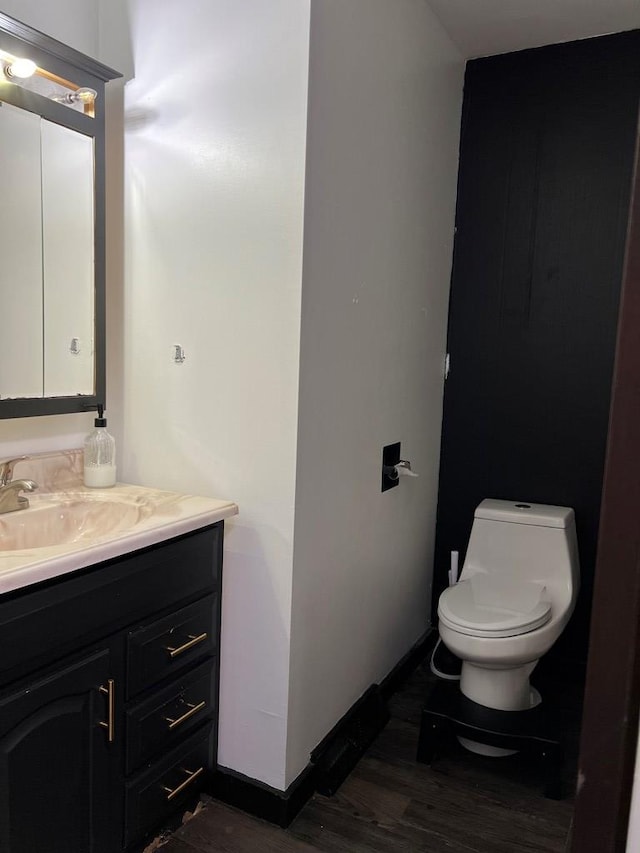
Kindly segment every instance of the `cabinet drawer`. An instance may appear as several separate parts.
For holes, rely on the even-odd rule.
[[[214,631],[217,607],[216,596],[212,595],[158,620],[128,633],[128,665],[127,694],[130,698],[144,689],[172,676],[188,664],[217,652]]]
[[[0,596],[0,636],[3,640],[0,658],[0,680],[5,683],[19,679],[28,671],[32,671],[118,631],[180,604],[207,594],[219,584],[222,561],[222,522],[214,527],[199,531],[131,555],[102,563],[91,569],[60,578],[40,588],[21,591]]]
[[[127,784],[125,799],[125,848],[139,840],[149,831],[157,829],[167,817],[201,789],[211,768],[213,728],[209,725],[199,731],[159,762]]]
[[[149,698],[127,711],[127,749],[126,772],[131,773],[139,766],[160,752],[172,746],[211,718],[216,709],[214,675],[215,659],[209,659]]]

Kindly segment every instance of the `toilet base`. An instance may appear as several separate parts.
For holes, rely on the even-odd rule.
[[[488,708],[505,711],[520,711],[529,710],[539,704],[541,695],[530,686],[529,677],[537,665],[537,660],[526,664],[506,669],[493,669],[463,660],[460,683],[460,692],[470,700]]]

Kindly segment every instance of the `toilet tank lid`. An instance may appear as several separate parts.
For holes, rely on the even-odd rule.
[[[485,499],[477,507],[474,514],[475,518],[486,519],[505,522],[557,528],[566,528],[574,521],[574,510],[569,507],[531,503],[526,501],[509,501],[494,499]]]

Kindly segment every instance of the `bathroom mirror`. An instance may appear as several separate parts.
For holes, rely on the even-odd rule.
[[[105,389],[104,92],[105,82],[121,75],[82,54],[0,13],[0,182],[2,202],[0,206],[0,299],[4,327],[0,336],[0,417],[19,417],[84,411],[104,402]]]

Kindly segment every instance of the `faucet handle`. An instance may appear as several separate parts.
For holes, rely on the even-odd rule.
[[[30,458],[29,456],[25,455],[0,461],[0,487],[9,484],[13,477],[13,470],[16,463]]]

